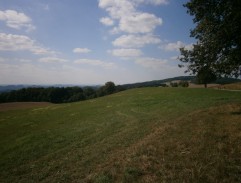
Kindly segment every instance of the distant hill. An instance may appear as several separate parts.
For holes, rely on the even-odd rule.
[[[220,84],[229,84],[241,82],[241,80],[240,79],[230,78],[220,78],[222,79],[218,79],[215,83]]]
[[[195,80],[195,76],[181,76],[177,77],[169,78],[161,80],[157,80],[142,82],[138,83],[128,84],[120,85],[123,87],[127,89],[135,88],[148,87],[153,87],[164,86],[165,84],[166,83],[178,80],[187,81],[193,81]]]
[[[192,83],[196,83],[196,77],[194,76],[179,76],[177,77],[169,78],[161,80],[156,80],[143,82],[128,84],[126,84],[120,86],[126,89],[137,88],[148,87],[152,87],[165,86],[165,82],[166,83],[174,82],[179,80],[184,81],[190,81]],[[213,83],[218,84],[229,84],[234,83],[241,82],[241,80],[240,79],[228,78],[222,78],[218,79]]]
[[[15,90],[19,90],[25,88],[37,88],[42,87],[40,88],[56,87],[71,87],[76,86],[81,87],[85,87],[88,85],[79,85],[67,84],[63,84],[47,85],[29,85],[25,84],[27,85],[0,85],[0,93],[9,92]],[[97,85],[95,85],[90,87],[94,88],[98,88],[101,86]]]
[[[14,90],[17,90],[28,87],[32,87],[34,86],[26,85],[4,85],[0,86],[0,93],[7,92]]]
[[[168,78],[166,79],[149,81],[134,83],[119,85],[118,84],[119,90],[122,90],[136,88],[149,87],[153,87],[164,86],[166,82],[167,83],[172,82],[179,80],[186,81],[190,81],[193,83],[195,83],[196,77],[194,76],[177,76],[179,77]],[[64,84],[60,85],[55,84],[57,85],[0,85],[0,93],[7,92],[15,90],[17,90],[25,88],[36,88],[41,87],[45,88],[50,87],[70,87],[75,86],[84,87],[87,85],[78,85]],[[241,80],[240,79],[228,78],[222,78],[213,83],[220,84],[230,84],[234,83],[241,82]],[[96,89],[100,87],[100,85],[95,85],[90,87],[95,88],[97,88]]]

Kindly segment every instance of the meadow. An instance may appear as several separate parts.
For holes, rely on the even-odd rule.
[[[139,88],[121,92],[111,95],[81,102],[61,104],[47,104],[43,106],[37,106],[0,111],[0,182],[17,182],[21,183],[36,182],[97,182],[101,183],[108,182],[241,182],[241,92],[212,89],[188,88]]]

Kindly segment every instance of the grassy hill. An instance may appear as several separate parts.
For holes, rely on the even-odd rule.
[[[177,77],[169,78],[161,80],[157,80],[142,82],[138,83],[126,84],[120,86],[126,89],[138,88],[145,87],[153,87],[164,86],[166,82],[167,83],[179,81],[191,81],[191,83],[196,83],[196,77],[194,76],[179,76]],[[241,82],[241,80],[240,79],[228,78],[219,78],[213,83],[218,84],[228,84]]]
[[[0,182],[95,182],[241,182],[241,153],[241,138],[240,134],[241,128],[241,92],[207,89],[167,88],[140,88],[117,93],[113,95],[76,103],[45,106],[21,109],[0,111]]]

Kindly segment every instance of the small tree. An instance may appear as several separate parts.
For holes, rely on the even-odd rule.
[[[172,82],[170,83],[171,87],[178,87],[178,83],[176,82]]]
[[[201,68],[198,72],[197,77],[197,82],[200,84],[204,84],[204,87],[207,88],[207,84],[216,80],[217,79],[215,74],[211,69],[207,67],[205,67]]]
[[[189,85],[188,81],[181,81],[177,84],[179,84],[179,86],[184,87],[188,87]]]
[[[100,87],[97,91],[97,96],[101,97],[102,96],[111,94],[115,92],[116,91],[116,87],[114,83],[115,82],[108,81],[110,82],[106,82],[104,86]]]
[[[110,82],[106,82],[104,88],[105,92],[107,95],[110,94],[114,93],[116,91],[116,87],[114,83],[115,82],[108,81]]]

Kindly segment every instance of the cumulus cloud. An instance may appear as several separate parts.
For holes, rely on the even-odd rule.
[[[134,5],[131,1],[127,0],[100,0],[99,3],[99,7],[105,9],[113,19],[120,19],[125,16],[129,16],[131,15],[136,11]]]
[[[122,18],[121,18],[119,26],[120,30],[124,32],[131,33],[149,33],[153,31],[157,26],[162,24],[162,19],[155,16],[155,15],[147,13],[137,13],[137,14],[130,16],[126,16]]]
[[[116,30],[125,32],[130,33],[149,33],[153,31],[157,26],[162,25],[162,21],[163,22],[161,18],[157,17],[153,14],[137,11],[137,5],[143,3],[149,3],[158,5],[163,3],[160,3],[165,1],[158,0],[140,1],[142,0],[137,1],[133,0],[100,0],[99,3],[99,7],[104,9],[108,12],[110,17],[119,21],[118,28],[115,28],[115,31],[113,29],[112,32],[118,32]]]
[[[35,29],[35,27],[36,26],[32,25],[32,21],[30,17],[29,17],[23,13],[20,13],[14,10],[7,10],[5,11],[0,11],[0,20],[5,22],[7,26],[18,30],[24,28],[28,31],[31,31]]]
[[[22,35],[18,35],[10,34],[0,33],[0,51],[29,51],[33,53],[34,54],[39,55],[54,54],[55,52],[40,46],[35,41],[31,39],[27,36]]]
[[[189,50],[192,49],[193,45],[191,44],[186,44],[180,41],[178,41],[174,43],[169,43],[165,45],[160,46],[160,48],[166,51],[180,51],[178,50],[182,47],[184,47]]]
[[[115,68],[116,66],[114,63],[110,62],[105,62],[100,60],[90,59],[77,59],[79,60],[75,60],[74,63],[77,64],[82,64],[89,65],[93,66],[100,67],[107,69]]]
[[[153,35],[149,34],[145,35],[123,35],[112,42],[113,45],[115,46],[127,48],[139,48],[144,46],[148,44],[157,44],[161,42],[161,40],[157,37]]]
[[[113,56],[122,57],[128,58],[129,57],[138,57],[142,55],[142,54],[141,50],[137,49],[115,49],[113,50],[109,50],[109,54],[110,52]]]
[[[91,52],[91,50],[87,48],[77,48],[73,49],[73,52],[76,53],[87,53]]]
[[[135,61],[135,63],[141,65],[143,67],[156,70],[157,69],[159,69],[165,67],[165,66],[167,62],[167,60],[165,59],[160,59],[148,57],[145,57],[141,58],[137,58]]]
[[[107,17],[102,17],[100,20],[101,23],[107,26],[111,26],[114,25],[114,22],[111,18]]]
[[[185,49],[190,50],[194,49],[193,48],[193,44],[191,43],[192,44],[188,44],[184,45]]]
[[[148,4],[159,5],[164,4],[162,5],[168,4],[169,1],[167,0],[135,0],[133,1],[139,4],[141,3]]]
[[[67,60],[59,58],[53,57],[43,57],[45,58],[41,58],[37,61],[44,63],[62,63],[67,62]]]

